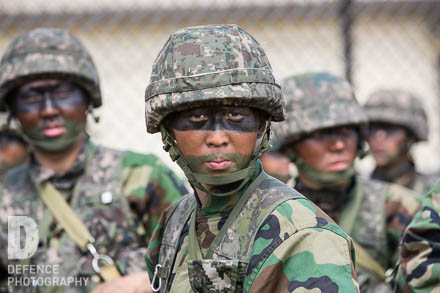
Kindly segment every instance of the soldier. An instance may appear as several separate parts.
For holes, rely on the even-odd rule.
[[[371,151],[376,163],[376,167],[372,174],[372,178],[401,185],[413,190],[420,194],[430,189],[433,185],[436,178],[434,175],[422,174],[418,172],[410,153],[412,146],[416,143],[427,140],[428,134],[428,128],[427,117],[419,99],[411,93],[406,91],[393,89],[383,89],[375,92],[371,95],[365,105],[370,124],[369,126],[368,141]]]
[[[440,186],[440,181],[439,179],[432,189],[425,195],[420,209],[404,233],[402,248],[400,252],[400,268],[398,274],[398,280],[396,292],[411,292],[430,293],[439,292],[440,288]]]
[[[35,288],[29,282],[36,275],[20,273],[24,264],[37,265],[49,268],[53,272],[40,276],[45,278],[44,284],[74,278],[77,286],[45,286],[36,282],[38,292],[89,292],[103,281],[113,280],[98,287],[96,292],[133,292],[133,288],[148,281],[145,265],[140,261],[145,253],[147,243],[163,209],[186,192],[180,180],[155,156],[115,150],[92,143],[85,130],[87,116],[94,108],[101,106],[101,95],[97,70],[89,53],[79,40],[64,30],[53,28],[39,28],[16,36],[6,50],[0,62],[0,110],[9,112],[19,125],[19,129],[31,148],[30,160],[6,173],[0,192],[0,266],[4,270],[8,269],[8,287],[18,286],[14,292],[34,292]],[[7,253],[23,247],[24,243],[8,242],[8,221],[9,216],[27,216],[37,223],[39,238],[37,251],[24,259]],[[9,223],[13,225],[13,217]],[[3,249],[9,244],[9,249]]]
[[[11,129],[0,130],[0,181],[7,170],[13,167],[22,163],[27,157],[28,152],[28,148],[27,144],[21,137],[17,132]]]
[[[280,148],[295,164],[299,173],[295,181],[295,188],[319,206],[337,222],[355,241],[356,261],[360,292],[388,292],[392,289],[383,282],[386,269],[393,266],[401,233],[417,210],[418,203],[411,191],[397,185],[391,185],[373,180],[363,179],[355,175],[354,160],[363,153],[363,136],[367,121],[367,116],[354,97],[351,87],[347,81],[326,72],[320,73],[309,73],[291,76],[284,80],[283,89],[287,107],[287,117],[285,123],[278,123],[274,129],[280,141]]]
[[[269,148],[270,121],[282,121],[284,117],[284,105],[279,83],[275,78],[264,50],[254,38],[236,25],[207,25],[181,29],[170,36],[154,63],[149,86],[146,90],[146,120],[148,133],[161,132],[165,148],[184,171],[194,190],[163,214],[149,244],[146,261],[154,292],[298,292],[306,290],[324,292],[358,292],[356,277],[354,271],[351,240],[326,214],[304,197],[278,180],[265,174],[258,157]]]

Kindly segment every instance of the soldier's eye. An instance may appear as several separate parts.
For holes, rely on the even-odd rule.
[[[234,122],[238,122],[244,119],[244,117],[246,116],[239,112],[237,112],[231,111],[226,114],[226,119],[227,119]]]
[[[64,90],[60,90],[62,89],[58,90],[57,90],[53,92],[53,97],[54,95],[55,99],[61,100],[66,99],[72,94],[72,91]]]
[[[190,122],[194,122],[194,123],[206,121],[208,120],[208,118],[206,114],[198,113],[194,113],[196,114],[193,114],[188,118]]]
[[[19,99],[23,102],[27,104],[39,103],[44,100],[43,94],[41,94],[37,92],[32,92],[25,95],[20,96]]]

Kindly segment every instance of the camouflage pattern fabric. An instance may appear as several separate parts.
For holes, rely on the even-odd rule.
[[[9,91],[22,84],[37,79],[42,79],[61,78],[74,82],[84,88],[88,93],[91,100],[91,104],[95,107],[101,106],[102,102],[99,84],[99,79],[97,70],[89,52],[78,39],[65,30],[56,28],[39,28],[34,30],[23,33],[14,38],[4,53],[0,63],[0,111],[6,111],[5,104],[5,99]]]
[[[205,292],[203,291],[211,292],[215,290],[221,292],[243,292],[242,284],[242,280],[246,272],[246,267],[241,264],[238,260],[223,260],[218,259],[214,260],[197,260],[189,261],[188,266],[188,276],[191,281],[192,279],[191,286],[194,292]]]
[[[264,174],[266,177],[254,191],[239,216],[230,227],[213,255],[213,259],[189,260],[188,239],[189,224],[186,217],[172,209],[168,210],[163,214],[150,242],[146,258],[149,275],[152,280],[155,265],[163,258],[172,257],[160,254],[165,251],[172,251],[166,246],[175,246],[176,251],[175,260],[170,272],[168,287],[161,292],[304,292],[359,292],[353,262],[353,247],[350,238],[320,209],[304,197],[281,182]],[[197,206],[196,232],[201,248],[202,255],[206,255],[209,247],[247,186],[239,192],[227,197],[209,196],[203,206]],[[275,196],[287,197],[286,201],[278,205],[264,218],[257,221],[267,200]],[[184,197],[181,210],[190,209],[196,202],[193,193]],[[252,179],[252,182],[262,171],[260,163]],[[178,241],[170,243],[165,239],[176,237]],[[241,282],[236,281],[240,273],[244,275]],[[248,255],[248,259],[238,259],[239,255]],[[164,234],[170,228],[171,233]],[[297,199],[289,199],[290,195]]]
[[[404,234],[400,256],[400,267],[397,278],[397,283],[396,292],[412,292],[429,293],[440,292],[440,190],[440,180],[438,180],[434,187],[424,196],[421,208],[408,227]]]
[[[230,106],[246,106],[256,108],[266,112],[271,116],[273,121],[282,121],[284,117],[284,104],[279,83],[273,73],[268,59],[262,47],[253,37],[236,25],[208,25],[196,27],[190,27],[179,30],[171,35],[154,62],[149,85],[146,90],[145,98],[147,131],[151,133],[158,132],[161,121],[170,113],[196,107],[201,104],[205,106],[221,105]]]
[[[334,218],[342,228],[376,260],[386,269],[393,267],[396,260],[398,247],[403,231],[417,211],[419,206],[419,201],[416,194],[409,190],[400,186],[366,178],[355,177],[353,184],[345,191],[323,190],[312,190],[299,183],[296,184],[295,188],[319,206],[323,208],[324,212],[338,216]],[[372,273],[357,267],[360,291],[373,293],[391,292],[391,287],[375,277]],[[343,203],[336,205],[320,205],[321,202],[328,203],[333,201],[337,202],[341,198],[345,199]],[[354,211],[356,217],[347,224],[348,215]],[[360,204],[356,207],[356,199],[360,199]]]
[[[434,186],[435,181],[439,177],[435,174],[423,174],[417,171],[414,163],[412,159],[410,159],[396,170],[393,170],[393,172],[381,172],[376,168],[371,175],[371,178],[400,185],[401,185],[416,192],[418,194],[422,194],[427,191]]]
[[[80,250],[69,236],[57,224],[49,210],[45,208],[35,187],[34,183],[50,180],[70,204],[72,208],[87,227],[96,240],[95,245],[99,253],[107,254],[114,259],[122,274],[128,274],[146,269],[145,265],[139,261],[145,253],[148,241],[163,209],[179,198],[186,190],[176,175],[154,156],[118,151],[87,143],[71,170],[62,175],[36,165],[30,161],[8,172],[0,190],[0,247],[8,247],[8,216],[21,215],[33,218],[38,223],[40,245],[33,257],[24,261],[29,264],[54,265],[59,266],[59,274],[50,276],[54,278],[73,277],[83,277],[88,278],[87,286],[73,287],[38,287],[38,292],[88,292],[100,282],[99,278],[93,271],[91,265],[91,255]],[[1,249],[0,254],[0,268],[5,271],[7,265],[22,264],[14,260],[8,260],[7,249]],[[36,288],[30,287],[14,288],[15,292],[35,292]],[[19,277],[28,277],[25,275],[15,275]]]
[[[368,99],[364,107],[367,113],[370,122],[380,122],[389,123],[405,127],[410,130],[415,137],[417,141],[423,141],[428,139],[428,127],[427,116],[424,110],[420,99],[410,92],[396,89],[382,89],[373,93]]]
[[[316,130],[347,125],[359,125],[362,131],[365,127],[367,122],[367,116],[362,108],[355,99],[353,91],[349,83],[341,78],[325,72],[319,72],[315,73],[308,73],[292,76],[284,79],[282,83],[283,95],[285,99],[287,117],[284,123],[274,123],[274,131],[278,137],[281,149],[303,136]]]

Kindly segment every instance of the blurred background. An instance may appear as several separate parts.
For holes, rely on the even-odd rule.
[[[156,154],[181,175],[180,171],[163,150],[160,136],[146,133],[144,114],[144,92],[149,80],[153,61],[170,34],[182,27],[214,23],[236,23],[252,34],[263,46],[275,72],[281,79],[289,75],[309,71],[328,71],[345,77],[353,83],[358,100],[363,103],[371,92],[380,87],[398,87],[415,92],[421,100],[428,114],[430,129],[429,142],[419,144],[414,151],[414,157],[420,171],[427,172],[440,169],[440,0],[213,0],[93,0],[56,0],[1,0],[0,5],[0,55],[16,34],[41,26],[66,28],[82,40],[90,51],[99,70],[103,95],[103,106],[96,111],[102,119],[98,124],[89,120],[89,130],[94,141],[116,148]],[[363,165],[370,169],[368,160]],[[6,121],[3,115],[0,122]]]

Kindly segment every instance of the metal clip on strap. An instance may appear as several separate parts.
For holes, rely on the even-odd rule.
[[[92,265],[93,270],[102,277],[104,281],[112,280],[120,277],[119,272],[114,264],[113,260],[109,256],[98,253],[93,243],[96,242],[85,225],[68,204],[62,196],[50,182],[46,182],[41,186],[40,184],[36,185],[40,192],[43,201],[59,223],[76,244],[82,249],[86,248],[93,256]],[[105,265],[99,265],[103,263]]]
[[[98,274],[106,281],[113,280],[121,276],[119,272],[114,264],[113,260],[108,256],[103,254],[99,254],[93,244],[94,240],[93,237],[90,242],[86,246],[87,249],[93,257],[92,262],[92,267],[94,271]]]
[[[169,268],[167,267],[163,267],[162,265],[158,264],[155,267],[155,269],[152,281],[151,286],[153,292],[159,292],[161,288],[162,283],[162,279],[166,280],[168,278],[169,274]],[[158,284],[156,287],[155,285],[157,280]]]

